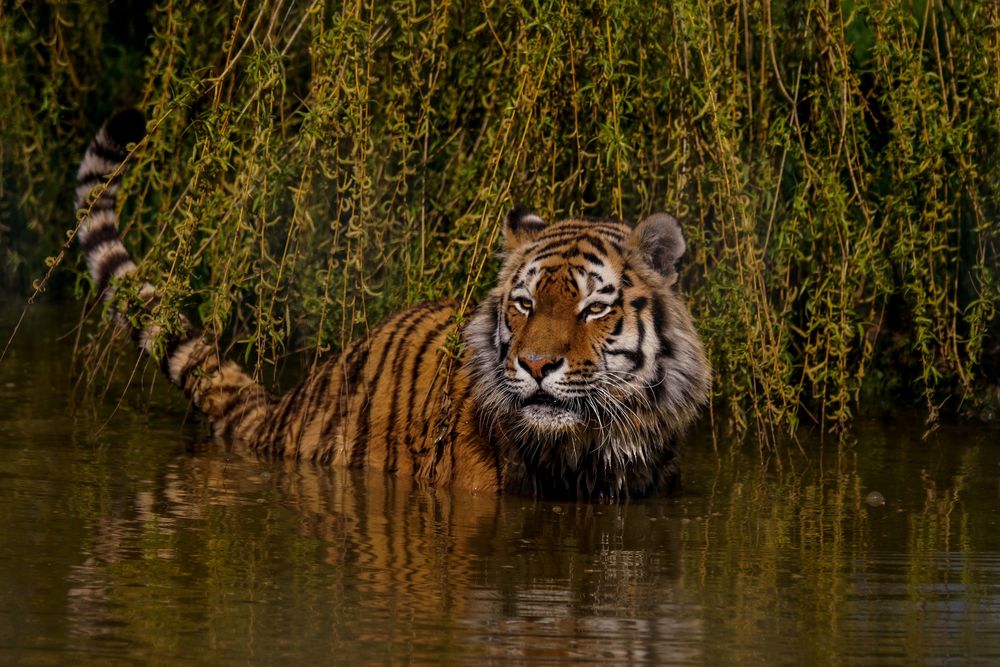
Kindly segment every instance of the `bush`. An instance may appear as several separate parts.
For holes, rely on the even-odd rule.
[[[826,427],[847,425],[859,407],[925,404],[930,416],[995,401],[996,337],[1000,90],[1000,5],[972,0],[797,2],[708,1],[544,3],[510,0],[463,3],[232,3],[211,10],[196,2],[167,2],[150,11],[136,1],[84,2],[5,2],[0,18],[0,93],[3,101],[0,242],[9,282],[41,277],[41,256],[57,250],[71,221],[71,185],[77,159],[100,120],[118,105],[139,105],[150,117],[148,140],[137,150],[126,186],[127,241],[165,287],[165,310],[195,306],[203,326],[239,341],[257,372],[292,351],[330,352],[390,311],[424,299],[452,296],[468,305],[490,285],[502,216],[514,201],[525,201],[549,219],[588,214],[637,219],[655,210],[673,211],[685,225],[691,251],[684,279],[716,369],[715,402],[736,427],[795,428],[803,417]]]

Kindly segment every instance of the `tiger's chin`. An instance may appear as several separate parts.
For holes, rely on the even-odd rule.
[[[587,422],[581,414],[572,408],[546,394],[534,396],[523,403],[519,410],[519,415],[524,425],[536,433],[562,434],[583,428]]]
[[[581,428],[586,424],[585,420],[574,411],[559,407],[549,406],[529,405],[520,409],[520,416],[523,423],[535,432],[560,434]]]

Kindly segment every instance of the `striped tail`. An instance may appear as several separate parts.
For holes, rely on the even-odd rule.
[[[128,314],[140,316],[131,319],[115,310],[116,320],[132,332],[133,337],[144,352],[152,355],[158,338],[166,348],[161,360],[163,370],[172,382],[181,388],[197,409],[207,416],[217,437],[253,441],[275,400],[233,361],[221,359],[215,347],[183,317],[181,334],[165,334],[147,317],[158,301],[155,286],[145,281],[139,288],[143,305],[129,306],[142,311]],[[90,143],[77,173],[76,206],[80,213],[80,225],[77,233],[96,292],[107,302],[115,297],[115,279],[136,273],[137,267],[120,238],[116,208],[121,172],[128,156],[127,145],[141,141],[145,133],[145,121],[143,113],[135,109],[118,112],[108,120]],[[137,329],[129,321],[147,322]]]
[[[108,301],[115,295],[113,289],[107,289],[111,278],[134,273],[137,267],[119,238],[116,203],[123,163],[127,156],[126,146],[130,143],[138,143],[145,135],[145,122],[143,114],[137,110],[127,110],[118,113],[108,120],[91,142],[78,169],[75,205],[78,210],[83,210],[78,237],[85,254],[89,272],[98,292]]]

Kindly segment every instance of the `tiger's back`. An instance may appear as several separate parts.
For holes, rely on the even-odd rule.
[[[170,377],[208,418],[218,439],[242,444],[262,455],[294,458],[322,464],[375,469],[446,485],[460,479],[463,486],[474,489],[497,489],[497,465],[485,454],[485,443],[476,436],[469,398],[471,384],[459,361],[446,352],[448,341],[458,331],[453,319],[459,308],[453,301],[420,304],[391,316],[364,337],[353,342],[339,355],[317,366],[301,383],[282,397],[271,397],[233,362],[219,362],[213,346],[197,334],[168,350],[166,366]]]
[[[339,466],[369,467],[434,482],[453,483],[459,478],[470,488],[497,488],[496,466],[479,455],[484,449],[472,426],[468,400],[471,383],[459,360],[447,352],[448,342],[456,336],[458,304],[451,302],[425,303],[393,315],[371,331],[369,335],[352,343],[342,354],[313,371],[304,382],[277,403],[265,428],[247,427],[243,419],[235,414],[233,434],[261,452]]]
[[[676,290],[676,261],[686,248],[676,220],[664,215],[652,216],[634,228],[616,221],[569,220],[548,225],[529,210],[517,206],[506,218],[506,257],[494,289],[460,329],[457,303],[424,303],[391,316],[337,356],[314,368],[296,388],[280,398],[271,394],[234,362],[221,358],[214,344],[185,319],[180,334],[160,332],[145,316],[158,302],[154,284],[141,284],[142,305],[117,320],[130,329],[143,350],[152,354],[163,340],[162,369],[207,418],[219,440],[242,443],[261,454],[341,466],[372,468],[437,484],[575,497],[635,497],[676,488],[678,439],[708,397],[710,371],[687,308]],[[135,111],[113,117],[92,142],[78,172],[77,203],[84,211],[78,232],[94,284],[105,299],[114,299],[117,282],[137,271],[119,236],[114,212],[117,180],[128,144],[141,138]],[[462,352],[449,351],[458,335],[463,341]]]

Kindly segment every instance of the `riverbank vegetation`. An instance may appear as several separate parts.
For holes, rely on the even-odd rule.
[[[453,297],[471,305],[491,285],[502,217],[514,202],[526,202],[549,219],[590,214],[635,220],[657,209],[675,213],[690,239],[683,282],[716,369],[713,420],[767,434],[812,422],[826,429],[847,425],[861,412],[922,405],[932,424],[945,412],[991,416],[1000,404],[997,322],[1000,186],[1000,5],[972,0],[573,2],[335,2],[237,1],[214,8],[195,2],[27,2],[4,0],[0,14],[0,252],[6,284],[55,290],[83,289],[74,251],[60,252],[73,225],[71,185],[76,163],[99,121],[117,107],[136,105],[149,117],[149,136],[134,152],[125,186],[126,243],[146,259],[141,271],[163,283],[164,301],[156,316],[169,326],[184,308],[261,373],[296,351],[309,360],[336,350],[388,312],[424,299]]]

